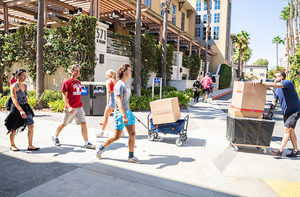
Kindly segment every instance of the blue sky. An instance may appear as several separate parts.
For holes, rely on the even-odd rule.
[[[280,19],[281,9],[288,4],[288,0],[232,0],[232,6],[231,33],[234,34],[240,33],[243,30],[250,34],[250,45],[249,45],[252,50],[252,54],[251,58],[247,63],[248,65],[254,63],[256,60],[261,58],[268,59],[269,63],[269,68],[276,67],[276,46],[272,43],[273,37],[279,36],[284,39],[286,32],[286,23]],[[283,44],[279,44],[279,58],[284,58],[284,48]],[[280,66],[280,59],[279,64]]]

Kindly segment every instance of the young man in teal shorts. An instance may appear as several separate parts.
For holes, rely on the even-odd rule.
[[[129,149],[129,153],[128,162],[137,163],[141,163],[143,162],[134,156],[135,136],[136,135],[135,130],[135,118],[131,111],[129,107],[129,102],[131,91],[130,85],[126,82],[131,76],[131,66],[128,64],[123,64],[118,70],[118,78],[120,79],[116,84],[114,88],[114,92],[116,100],[116,105],[114,117],[115,125],[115,131],[113,136],[108,139],[102,144],[100,146],[96,153],[97,158],[101,159],[102,152],[104,151],[104,148],[108,146],[114,142],[120,139],[125,126],[128,132],[129,136],[128,145]]]

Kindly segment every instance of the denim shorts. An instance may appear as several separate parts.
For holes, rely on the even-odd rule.
[[[125,112],[127,118],[129,122],[126,124],[123,123],[123,121],[122,114],[119,112],[115,112],[114,117],[115,125],[115,129],[118,130],[123,130],[125,126],[130,125],[135,125],[135,118],[131,110]]]
[[[115,108],[115,98],[114,93],[111,93],[109,102],[109,106],[112,108]]]
[[[213,84],[209,85],[212,87],[210,88],[215,88],[215,85]]]

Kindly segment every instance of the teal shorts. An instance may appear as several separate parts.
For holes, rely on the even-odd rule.
[[[122,114],[119,112],[115,112],[114,117],[115,125],[115,129],[118,130],[123,130],[125,126],[130,125],[135,125],[135,118],[131,110],[125,112],[127,118],[129,122],[126,124],[123,123],[123,121]]]

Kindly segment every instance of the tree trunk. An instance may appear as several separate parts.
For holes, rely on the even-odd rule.
[[[285,47],[287,51],[286,51],[288,58],[286,59],[289,59],[290,55],[290,50],[289,35],[288,37],[289,33],[289,22],[287,19],[286,24],[286,37],[285,44],[288,46]],[[287,60],[286,70],[288,70],[289,64],[289,63]]]
[[[279,66],[278,61],[278,42],[276,42],[276,54],[277,66]]]
[[[212,0],[206,0],[207,6],[207,24],[206,33],[206,37],[205,42],[206,40],[205,53],[205,59],[204,74],[209,71],[209,69],[207,60],[208,50],[208,44],[210,32],[210,1]]]
[[[237,78],[240,78],[241,76],[241,66],[242,52],[242,44],[240,44],[239,51],[238,67],[238,74]]]
[[[295,47],[294,38],[293,23],[293,0],[290,0],[290,12],[289,21],[290,25],[289,23],[290,33],[290,38],[291,56],[294,56],[294,51]]]
[[[162,38],[163,47],[162,45],[162,49],[163,53],[162,62],[162,67],[161,71],[162,81],[162,86],[166,86],[166,71],[167,53],[167,34],[168,16],[168,10],[169,5],[166,0],[165,2],[164,15],[163,29]]]
[[[296,0],[295,3],[295,41],[296,45],[295,45],[296,47],[299,43],[299,36],[298,27],[299,29],[298,24],[298,6],[299,0]]]
[[[3,71],[0,67],[0,92],[1,95],[0,96],[1,99],[1,96],[3,96],[3,92],[4,92],[3,89],[3,81],[2,77]]]
[[[44,81],[43,62],[43,33],[44,15],[44,0],[39,0],[38,3],[38,17],[37,36],[37,75],[36,84],[37,84],[36,99],[38,100],[44,91]]]
[[[134,94],[141,95],[141,0],[137,0],[136,17],[136,26],[135,45],[135,68],[134,85]]]

